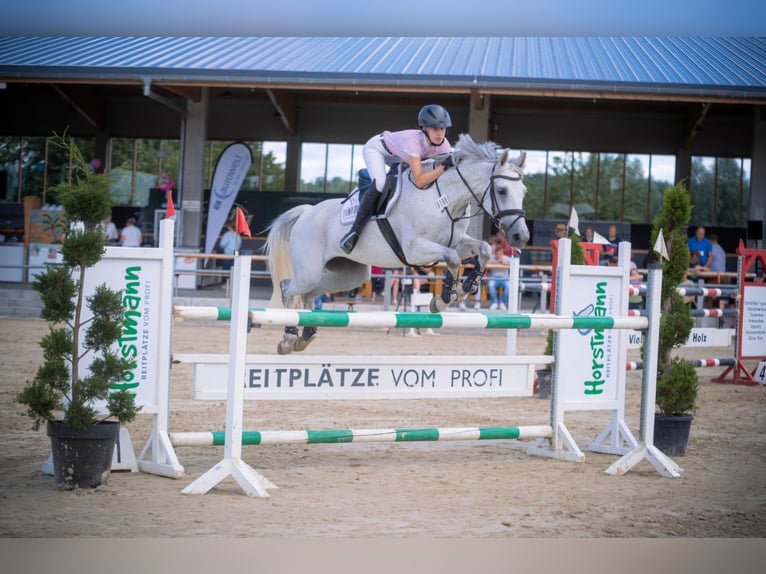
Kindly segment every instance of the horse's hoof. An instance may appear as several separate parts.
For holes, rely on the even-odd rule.
[[[297,336],[286,336],[278,345],[277,350],[278,354],[283,355],[289,354],[296,348],[297,340]]]
[[[302,351],[316,338],[316,334],[312,334],[311,336],[305,339],[301,337],[295,342],[294,349],[296,352]]]

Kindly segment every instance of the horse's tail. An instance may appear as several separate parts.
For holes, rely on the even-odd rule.
[[[270,226],[265,247],[265,251],[269,258],[269,267],[272,283],[272,294],[269,304],[269,308],[284,308],[281,290],[281,282],[285,279],[292,277],[293,271],[289,248],[289,238],[294,225],[297,220],[312,205],[304,204],[290,209],[277,217]]]

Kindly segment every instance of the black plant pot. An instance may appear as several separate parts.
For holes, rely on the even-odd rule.
[[[119,432],[120,424],[112,421],[104,421],[84,429],[73,429],[58,421],[49,421],[47,425],[47,433],[51,440],[54,475],[57,487],[61,490],[71,490],[75,488],[94,488],[109,481],[114,448]]]
[[[694,417],[692,415],[684,416],[670,416],[655,414],[654,435],[654,445],[665,454],[669,456],[685,456],[687,452],[691,425]]]
[[[538,385],[538,397],[545,399],[550,397],[551,388],[552,380],[552,371],[546,369],[536,370]]]

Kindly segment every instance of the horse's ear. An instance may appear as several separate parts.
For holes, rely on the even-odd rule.
[[[502,150],[502,153],[499,160],[499,165],[503,165],[508,162],[509,151],[507,148]]]
[[[513,162],[521,168],[523,168],[526,158],[526,151],[521,151],[520,156]]]

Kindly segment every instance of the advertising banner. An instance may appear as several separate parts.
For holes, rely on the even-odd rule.
[[[118,383],[112,388],[128,390],[136,395],[136,403],[142,407],[156,404],[158,352],[160,347],[159,324],[161,317],[160,283],[162,262],[156,249],[109,247],[105,257],[85,273],[84,293],[90,295],[94,293],[97,286],[105,283],[108,288],[123,292],[123,302],[126,308],[123,321],[123,332],[114,349],[120,356],[134,361],[133,367],[124,381]],[[92,353],[83,358],[82,367],[86,373],[92,359]],[[89,310],[83,310],[86,322],[91,315]]]
[[[212,253],[218,237],[228,217],[230,211],[252,162],[252,153],[249,147],[240,141],[226,147],[218,159],[214,172],[208,209],[205,248],[205,253]]]

